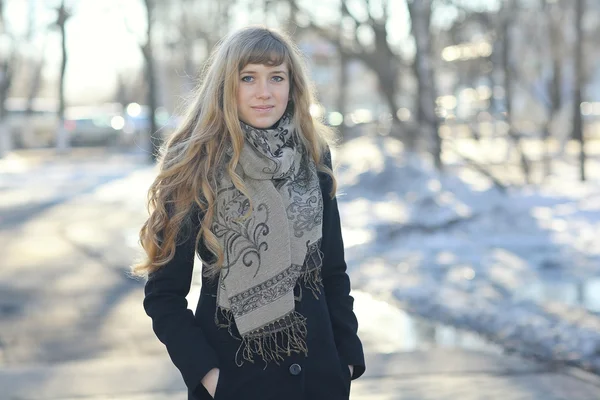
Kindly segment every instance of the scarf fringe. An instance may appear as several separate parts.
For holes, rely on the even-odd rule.
[[[234,338],[238,340],[242,340],[242,338],[235,334],[232,329],[235,323],[234,316],[230,309],[225,309],[217,305],[215,315],[215,323],[218,328],[227,328],[230,335]],[[224,323],[220,322],[223,318],[226,322]]]
[[[217,307],[218,311],[215,317],[215,321],[219,327],[227,327],[230,334],[235,338],[241,341],[235,356],[236,366],[241,367],[245,361],[255,363],[255,356],[258,356],[265,362],[265,370],[269,362],[273,362],[278,365],[285,360],[284,355],[289,356],[293,353],[303,353],[308,357],[308,350],[306,342],[307,333],[306,318],[300,313],[293,311],[281,318],[271,322],[263,327],[239,338],[233,333],[231,328],[234,324],[234,318],[231,310]],[[226,319],[227,324],[223,324],[218,321],[219,315]]]
[[[316,300],[321,293],[322,280],[321,267],[305,271],[301,276],[302,281],[306,287],[310,289]]]

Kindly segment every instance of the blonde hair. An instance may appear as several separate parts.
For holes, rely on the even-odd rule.
[[[309,107],[316,102],[313,88],[308,78],[305,63],[300,51],[285,34],[263,27],[248,27],[229,34],[215,47],[203,69],[200,82],[193,100],[181,125],[169,138],[160,150],[158,174],[148,191],[148,206],[149,217],[140,230],[140,242],[145,252],[145,258],[131,268],[136,276],[148,276],[172,260],[184,226],[190,223],[194,209],[200,209],[203,215],[199,232],[195,239],[195,249],[202,240],[207,248],[216,257],[216,261],[208,265],[204,275],[211,277],[217,276],[223,264],[224,252],[210,228],[214,217],[214,206],[217,190],[216,171],[225,159],[225,152],[229,146],[234,150],[226,169],[234,184],[242,193],[246,194],[244,182],[235,172],[244,142],[244,136],[238,117],[236,97],[240,71],[248,64],[258,64],[274,66],[286,63],[289,70],[292,123],[297,127],[300,137],[319,170],[331,176],[333,183],[330,197],[335,195],[337,185],[332,170],[324,164],[322,155],[333,141],[334,132],[309,113]]]

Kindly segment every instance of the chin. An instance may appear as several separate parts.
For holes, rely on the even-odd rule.
[[[255,128],[261,129],[265,129],[270,127],[274,125],[276,122],[276,121],[272,123],[260,122],[246,122],[247,124]]]
[[[278,122],[281,118],[281,115],[279,118],[273,119],[275,118],[263,119],[242,119],[243,122],[255,128],[261,129],[265,129],[270,128]]]

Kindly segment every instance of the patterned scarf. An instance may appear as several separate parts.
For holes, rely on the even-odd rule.
[[[323,202],[316,167],[291,123],[291,115],[285,114],[274,128],[258,129],[241,122],[246,139],[236,171],[242,178],[248,190],[248,198],[236,189],[227,173],[222,172],[218,178],[220,183],[217,194],[215,219],[212,228],[224,251],[224,264],[219,277],[216,322],[220,327],[228,327],[230,334],[233,320],[240,334],[242,342],[236,356],[236,364],[240,356],[253,363],[254,354],[261,356],[265,363],[283,361],[283,355],[303,352],[307,354],[305,317],[295,310],[294,286],[301,279],[315,296],[319,293],[322,261],[322,254],[319,249],[322,233]],[[219,322],[219,314],[225,318],[226,324]]]

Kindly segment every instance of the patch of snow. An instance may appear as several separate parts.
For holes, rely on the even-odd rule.
[[[477,332],[508,349],[537,358],[564,362],[600,373],[600,299],[597,294],[600,283],[600,186],[553,180],[541,187],[511,188],[504,193],[489,185],[475,187],[461,176],[440,173],[418,155],[405,152],[396,140],[388,137],[373,136],[357,138],[346,143],[333,154],[339,183],[339,203],[346,247],[346,256],[353,287],[401,305],[412,313],[452,326]]]

